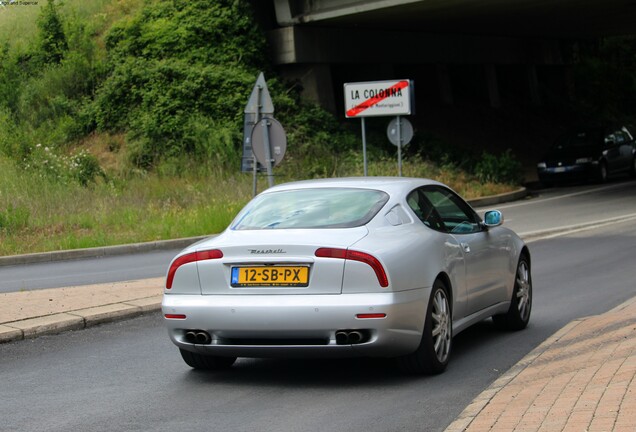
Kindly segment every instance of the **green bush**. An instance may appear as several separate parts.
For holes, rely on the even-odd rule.
[[[234,163],[237,159],[241,141],[242,111],[258,71],[265,63],[265,39],[253,22],[247,2],[226,0],[213,2],[197,0],[188,2],[148,2],[136,17],[113,26],[105,38],[109,57],[108,75],[97,92],[92,111],[97,130],[113,132],[126,131],[131,142],[131,161],[141,168],[151,168],[161,161],[186,154],[196,158],[211,157],[223,164]]]
[[[0,46],[0,109],[4,107],[8,108],[12,112],[16,112],[20,93],[20,70],[16,62],[16,59],[9,53],[9,46],[6,42]]]
[[[521,184],[523,180],[523,172],[521,163],[516,158],[510,149],[509,149],[497,156],[485,151],[475,165],[474,172],[481,182],[486,182],[504,183],[515,184]]]
[[[86,186],[90,183],[95,182],[98,177],[106,178],[105,174],[101,168],[97,159],[87,151],[83,150],[71,156],[68,160],[68,166],[71,177],[78,181],[81,185]]]
[[[62,154],[55,149],[39,143],[33,146],[26,146],[26,156],[20,161],[20,165],[24,170],[29,171],[38,176],[49,180],[56,183],[63,183],[76,182],[84,186],[96,181],[98,177],[107,179],[96,158],[85,150],[81,150],[69,156]]]
[[[103,73],[103,63],[95,57],[95,43],[79,18],[71,13],[63,23],[56,2],[50,1],[41,9],[37,24],[37,33],[30,45],[11,51],[7,41],[0,50],[0,115],[3,127],[0,133],[0,151],[20,162],[29,159],[30,152],[39,142],[50,148],[57,148],[84,136],[94,128],[93,116],[88,107],[94,91]]]

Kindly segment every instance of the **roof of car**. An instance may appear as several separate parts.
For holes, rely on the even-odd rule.
[[[405,189],[410,190],[420,186],[429,185],[444,185],[431,179],[420,178],[398,177],[372,177],[353,177],[337,178],[319,179],[299,181],[281,184],[268,189],[264,193],[274,192],[286,190],[291,190],[315,188],[319,187],[342,188],[346,187],[351,188],[360,188],[381,190],[390,193]]]

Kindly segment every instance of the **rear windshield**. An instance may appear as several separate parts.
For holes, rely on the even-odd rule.
[[[315,188],[283,191],[263,194],[251,201],[239,214],[231,227],[234,230],[241,230],[311,228],[346,228],[360,226],[368,223],[389,199],[389,195],[382,191],[366,189],[332,188]]]
[[[598,146],[602,141],[603,128],[589,128],[575,131],[561,137],[556,143],[556,148],[588,147],[591,146]]]

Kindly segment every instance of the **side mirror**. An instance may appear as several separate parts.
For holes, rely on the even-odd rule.
[[[484,215],[484,225],[488,227],[496,227],[502,225],[504,220],[503,214],[498,210],[487,211]]]

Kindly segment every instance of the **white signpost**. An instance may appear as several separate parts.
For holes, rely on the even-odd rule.
[[[345,103],[345,117],[350,118],[361,118],[363,149],[364,175],[367,176],[366,135],[364,118],[372,116],[393,116],[408,115],[412,113],[414,86],[412,80],[389,80],[385,81],[350,83],[344,83]],[[401,146],[398,146],[398,157],[401,162]]]
[[[345,97],[345,114],[347,118],[375,116],[386,116],[411,115],[412,89],[414,84],[409,80],[392,80],[390,81],[364,82],[358,83],[348,83],[344,84]]]

